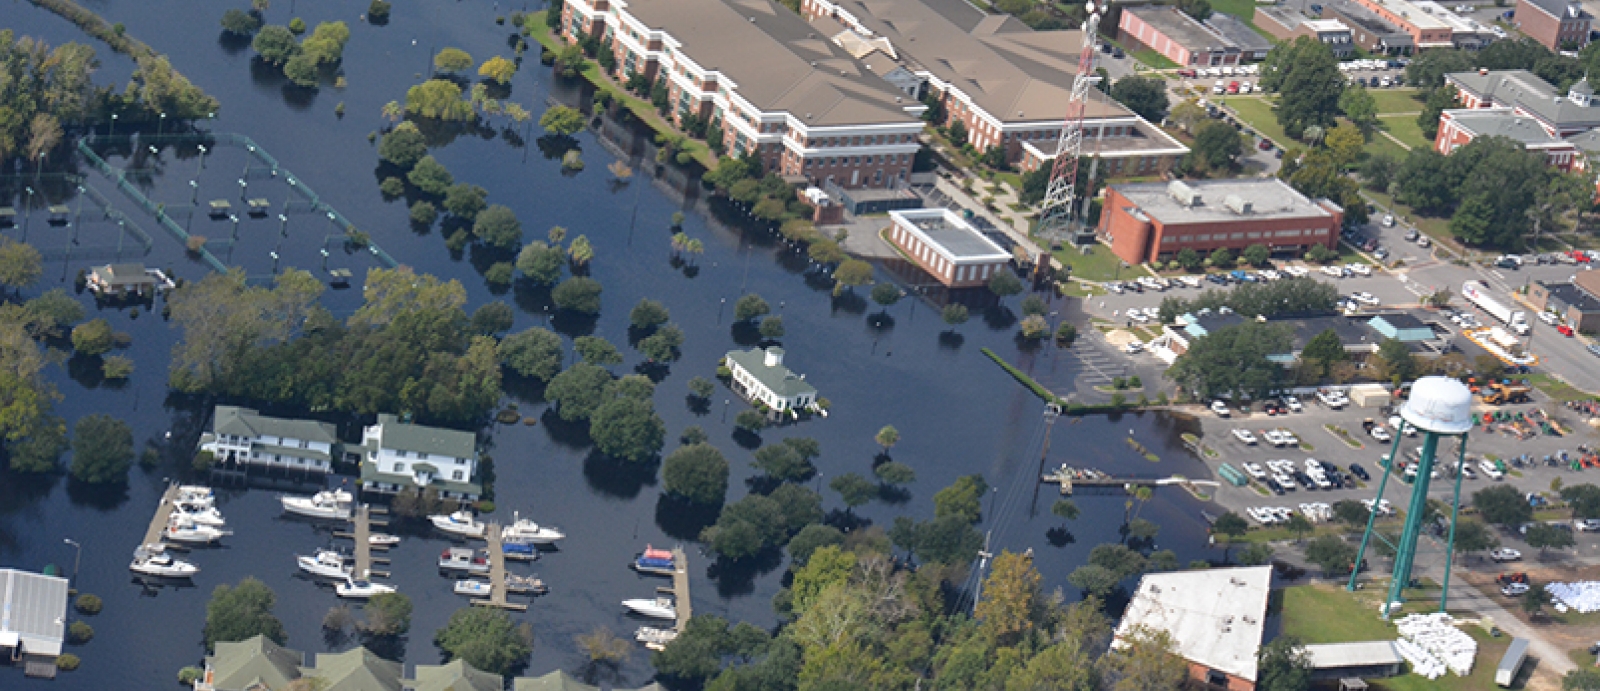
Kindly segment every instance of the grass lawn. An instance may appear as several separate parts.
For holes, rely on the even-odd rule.
[[[1090,254],[1086,255],[1074,247],[1068,246],[1053,252],[1055,258],[1071,268],[1071,273],[1073,277],[1094,281],[1105,281],[1116,280],[1119,274],[1121,260],[1113,254],[1110,248],[1099,244],[1095,244],[1088,247]],[[1145,274],[1141,271],[1129,268],[1120,270],[1120,274],[1131,277]]]
[[[1131,56],[1146,65],[1156,69],[1174,69],[1180,66],[1171,60],[1149,48],[1145,48],[1131,53]]]
[[[1378,114],[1395,113],[1413,113],[1423,110],[1424,103],[1415,98],[1420,90],[1407,88],[1395,89],[1369,89],[1368,92],[1374,99]]]
[[[1548,374],[1531,374],[1526,376],[1535,387],[1558,401],[1587,400],[1593,397]]]
[[[1365,599],[1381,600],[1383,596],[1374,590],[1377,585],[1369,585],[1367,590],[1360,593],[1351,593],[1338,586],[1327,584],[1311,584],[1286,588],[1283,591],[1283,634],[1296,636],[1306,643],[1316,644],[1386,639],[1391,640],[1398,636],[1394,626],[1378,618],[1376,608],[1367,606]]]
[[[598,64],[592,60],[586,62],[581,74],[600,90],[610,93],[613,98],[657,132],[681,135],[679,131],[664,118],[659,113],[650,102],[639,98],[623,89],[604,74]],[[553,51],[563,47],[561,41],[545,28],[545,10],[527,15],[526,23],[534,28],[530,33],[541,45]],[[716,166],[716,157],[704,141],[686,137],[683,149],[709,170]]]
[[[1278,123],[1272,109],[1272,103],[1264,98],[1247,96],[1233,96],[1224,100],[1225,104],[1235,111],[1247,128],[1271,140],[1280,147],[1292,143]]]
[[[1397,139],[1414,149],[1426,149],[1431,147],[1432,143],[1424,136],[1416,122],[1415,116],[1407,115],[1398,115],[1394,116],[1380,116],[1379,121],[1381,128],[1387,131]],[[1389,151],[1390,154],[1398,159],[1403,157],[1397,152]],[[1393,144],[1385,138],[1383,144]]]

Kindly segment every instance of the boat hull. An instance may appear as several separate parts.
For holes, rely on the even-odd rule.
[[[199,572],[199,568],[182,561],[183,566],[174,565],[165,566],[132,562],[129,570],[139,575],[162,578],[177,579],[186,579],[191,578]]]
[[[287,498],[282,499],[282,507],[284,512],[308,518],[331,520],[348,520],[351,516],[351,510],[334,507],[327,507],[311,504],[307,501],[297,501],[293,498]]]
[[[453,589],[456,594],[469,596],[484,597],[490,597],[492,590],[492,586],[488,583],[482,581],[462,580],[455,583]]]
[[[633,613],[653,618],[668,619],[676,619],[676,613],[674,608],[664,607],[653,600],[626,600],[621,604]]]
[[[335,579],[345,579],[352,573],[352,567],[339,567],[320,562],[313,558],[301,556],[297,556],[297,566],[302,571],[316,577]]]

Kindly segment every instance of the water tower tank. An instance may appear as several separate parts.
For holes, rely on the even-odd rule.
[[[1466,386],[1456,379],[1438,376],[1419,378],[1412,386],[1410,395],[1400,412],[1401,418],[1421,431],[1451,435],[1465,433],[1473,427],[1471,408],[1473,395]]]

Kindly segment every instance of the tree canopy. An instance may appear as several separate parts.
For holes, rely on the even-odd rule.
[[[532,632],[528,624],[516,625],[504,610],[494,608],[469,606],[458,610],[452,615],[446,626],[436,632],[434,642],[451,659],[460,659],[482,671],[503,675],[512,674],[525,666],[532,651]]]
[[[1111,97],[1145,119],[1154,122],[1160,122],[1165,116],[1169,106],[1166,84],[1162,79],[1137,76],[1129,76],[1118,80],[1112,85],[1110,93]]]
[[[629,397],[621,397],[601,404],[592,414],[590,434],[598,450],[611,457],[632,462],[642,462],[653,457],[661,450],[665,437],[665,424],[656,413],[650,401]]]
[[[514,212],[508,207],[497,204],[491,204],[477,214],[473,229],[473,234],[490,246],[506,250],[511,250],[521,246],[522,227]]]
[[[82,482],[94,484],[114,484],[125,483],[134,457],[132,431],[126,423],[104,414],[92,414],[80,418],[74,426],[72,442],[73,456],[71,471],[73,477]]]
[[[1278,44],[1270,51],[1261,69],[1263,89],[1279,92],[1280,96],[1274,110],[1279,123],[1289,137],[1298,138],[1311,125],[1331,126],[1337,113],[1346,80],[1337,67],[1338,62],[1328,45],[1309,37],[1300,37],[1291,42]]]
[[[695,504],[714,506],[722,503],[726,495],[729,471],[728,463],[719,450],[709,444],[699,443],[680,447],[667,456],[663,464],[663,474],[664,490]]]
[[[241,641],[261,634],[282,646],[288,641],[282,623],[272,613],[275,603],[275,593],[262,582],[252,577],[247,577],[235,586],[217,585],[206,607],[206,623],[204,629],[204,642],[208,650],[213,650],[216,643]]]
[[[1284,369],[1267,356],[1289,353],[1292,344],[1288,328],[1282,325],[1256,322],[1252,320],[1220,328],[1196,339],[1191,346],[1166,372],[1167,376],[1200,398],[1212,398],[1226,393],[1236,398],[1247,393],[1256,398],[1265,397],[1283,382]]]
[[[551,134],[558,136],[570,136],[584,129],[585,123],[583,113],[567,106],[555,105],[546,110],[539,120],[539,125]]]

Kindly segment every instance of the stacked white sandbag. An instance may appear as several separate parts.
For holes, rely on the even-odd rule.
[[[1401,638],[1396,641],[1396,648],[1399,653],[1410,665],[1412,672],[1433,680],[1443,675],[1446,671],[1445,666],[1427,651],[1405,639]]]
[[[1552,596],[1555,603],[1585,614],[1600,610],[1600,581],[1582,581],[1580,582],[1555,582],[1547,584],[1545,588]]]
[[[1411,614],[1396,623],[1402,639],[1426,651],[1452,673],[1461,676],[1469,675],[1474,663],[1478,644],[1472,637],[1454,626],[1454,619],[1445,613]]]

